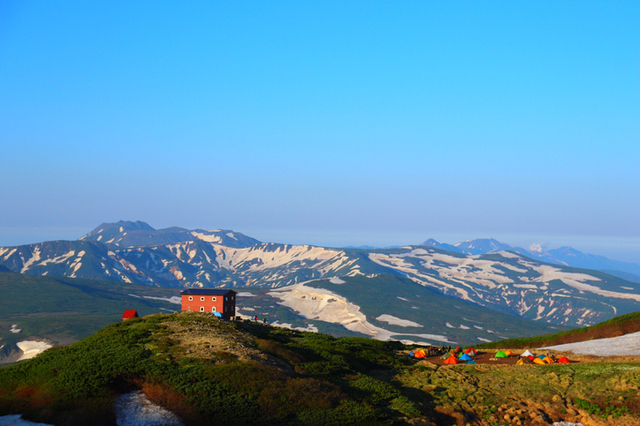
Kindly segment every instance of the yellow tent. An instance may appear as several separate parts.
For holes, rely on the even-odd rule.
[[[542,359],[538,358],[536,358],[532,361],[534,362],[532,363],[539,364],[545,365],[545,363]]]
[[[543,357],[543,362],[548,363],[546,364],[551,364],[555,362],[551,357],[547,356],[544,359]]]

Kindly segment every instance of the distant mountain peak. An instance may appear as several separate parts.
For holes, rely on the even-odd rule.
[[[121,220],[113,223],[103,223],[87,234],[80,238],[80,240],[93,239],[94,236],[105,233],[120,233],[136,231],[155,231],[155,229],[145,222],[141,221],[125,221]]]

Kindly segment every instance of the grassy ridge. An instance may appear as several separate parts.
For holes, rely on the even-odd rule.
[[[403,367],[410,360],[394,356],[394,349],[398,344],[359,338],[335,339],[329,336],[315,333],[300,333],[254,324],[228,323],[208,316],[188,314],[159,315],[113,324],[90,337],[70,346],[47,351],[33,360],[0,369],[0,414],[23,413],[31,419],[58,424],[114,424],[113,401],[117,394],[138,388],[145,390],[159,402],[175,411],[190,424],[210,424],[210,419],[231,424],[331,424],[392,423],[408,414],[420,415],[410,401],[404,399],[398,389],[363,373],[368,370],[386,370]],[[173,322],[180,322],[185,327],[242,337],[240,346],[247,345],[267,353],[275,354],[295,370],[288,373],[256,361],[238,362],[233,352],[215,351],[210,357],[198,358],[189,356],[189,349],[176,343],[168,327]]]
[[[398,424],[459,425],[529,425],[548,424],[552,421],[582,421],[610,416],[619,424],[640,424],[640,364],[583,364],[536,366],[437,366],[402,356],[404,346],[397,342],[386,342],[356,337],[335,338],[324,334],[292,331],[249,322],[228,322],[200,313],[177,313],[172,315],[158,314],[114,324],[73,345],[52,349],[31,360],[0,369],[0,415],[20,413],[31,420],[63,425],[115,425],[113,402],[119,394],[139,388],[153,401],[175,412],[189,425],[219,424],[242,425],[280,424],[287,425],[390,425]]]
[[[634,332],[640,331],[640,312],[635,312],[616,317],[598,324],[587,327],[574,329],[557,333],[531,337],[526,337],[509,339],[477,345],[475,346],[479,348],[530,348],[546,346],[551,346],[597,339],[615,337]]]

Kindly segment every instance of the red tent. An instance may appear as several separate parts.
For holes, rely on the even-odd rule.
[[[122,319],[123,321],[129,319],[136,318],[140,317],[139,316],[136,310],[125,310],[124,315],[123,313]]]
[[[559,358],[557,362],[560,363],[570,363],[570,361],[567,357],[563,356],[564,357]]]

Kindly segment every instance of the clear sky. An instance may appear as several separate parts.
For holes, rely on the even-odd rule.
[[[144,220],[154,227],[228,228],[265,241],[341,246],[417,244],[430,237],[450,243],[473,238],[494,237],[509,244],[549,243],[552,248],[564,245],[621,260],[640,262],[640,1],[391,2],[387,1],[202,1],[53,1],[5,0],[0,3],[0,247],[56,239],[76,239],[105,221]]]

